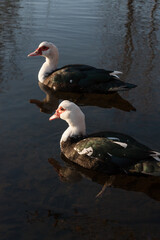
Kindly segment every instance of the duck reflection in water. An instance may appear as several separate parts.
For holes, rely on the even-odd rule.
[[[62,154],[61,153],[61,157],[65,164],[64,166],[61,166],[60,163],[53,158],[48,159],[49,163],[53,166],[53,168],[58,175],[61,181],[64,182],[75,183],[80,181],[84,178],[86,178],[93,182],[95,182],[103,186],[102,187],[101,191],[95,196],[98,197],[102,197],[103,194],[106,188],[109,187],[120,188],[129,191],[142,192],[149,196],[149,197],[154,199],[158,201],[160,201],[160,194],[159,190],[160,186],[160,177],[147,175],[139,173],[122,174],[110,175],[87,169],[84,168],[74,163],[69,160]]]
[[[54,92],[52,89],[40,82],[38,82],[40,88],[46,95],[46,97],[42,100],[34,99],[30,99],[30,103],[34,104],[41,109],[40,110],[40,111],[45,113],[50,114],[56,110],[59,104],[60,100],[66,99],[71,101],[81,106],[96,106],[104,108],[115,108],[128,112],[132,111],[136,111],[136,110],[132,105],[131,103],[124,99],[117,93],[101,94],[89,93],[59,92]]]

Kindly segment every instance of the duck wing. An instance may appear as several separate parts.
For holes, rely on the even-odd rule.
[[[59,69],[58,69],[51,74],[45,79],[44,84],[57,91],[68,91],[83,92],[87,92],[106,93],[112,91],[126,90],[137,86],[132,84],[122,82],[115,74],[114,76],[114,71],[107,71],[103,69],[98,69],[88,65],[76,64],[74,65],[67,65]]]
[[[68,155],[66,152],[65,155],[67,158],[83,167],[95,170],[105,170],[110,174],[111,174],[123,171],[139,172],[148,173],[153,173],[156,169],[160,174],[160,162],[156,158],[159,158],[160,161],[160,153],[154,152],[147,147],[137,141],[131,137],[123,134],[117,133],[108,132],[104,132],[100,134],[93,134],[82,140],[81,140],[74,144],[73,151],[70,149],[68,149]],[[156,157],[154,157],[154,153]]]

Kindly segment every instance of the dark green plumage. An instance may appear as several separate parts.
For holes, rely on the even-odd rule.
[[[108,132],[104,132],[100,133],[92,134],[82,140],[78,139],[70,138],[66,143],[62,143],[62,151],[67,158],[83,167],[91,169],[96,170],[104,171],[111,174],[124,171],[129,172],[139,172],[156,175],[160,174],[160,162],[153,158],[155,152],[154,152],[144,145],[138,142],[131,137],[120,133]]]
[[[56,91],[64,91],[85,92],[92,93],[90,92],[99,93],[105,93],[110,92],[127,90],[136,87],[136,85],[128,83],[123,82],[118,78],[116,76],[110,75],[114,71],[107,71],[103,69],[99,69],[86,65],[77,64],[73,65],[67,65],[61,68],[56,70],[52,73],[44,80],[44,84],[52,88]]]

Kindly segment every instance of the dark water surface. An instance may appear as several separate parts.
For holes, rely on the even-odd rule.
[[[55,108],[61,99],[71,98],[81,105],[85,113],[88,133],[105,130],[124,132],[132,136],[141,142],[160,152],[160,10],[160,2],[156,0],[118,0],[114,1],[92,0],[83,1],[66,0],[0,0],[0,118],[1,130],[0,147],[1,151],[0,184],[0,240],[12,240],[89,239],[139,239],[156,240],[160,239],[160,178],[124,177],[119,176],[112,179],[79,169],[76,169],[63,161],[60,156],[59,141],[62,133],[67,125],[62,121],[48,122],[50,114]],[[110,96],[77,96],[73,94],[69,95],[50,96],[49,92],[45,95],[43,87],[38,85],[37,76],[38,71],[44,59],[40,58],[26,58],[27,54],[34,50],[40,42],[45,40],[52,41],[59,48],[60,54],[59,67],[71,63],[84,63],[103,68],[123,71],[122,79],[139,86],[129,92]],[[101,197],[95,198],[106,182],[112,182],[114,187],[105,190]],[[41,107],[41,111],[36,105],[30,103],[30,98],[32,103],[36,103]]]

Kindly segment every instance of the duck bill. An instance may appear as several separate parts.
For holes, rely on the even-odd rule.
[[[55,119],[59,119],[60,117],[59,112],[56,111],[49,119],[49,121],[51,121]]]
[[[35,51],[29,54],[28,53],[28,57],[33,56],[37,56],[41,55],[41,51],[38,50],[40,49],[36,49]]]

